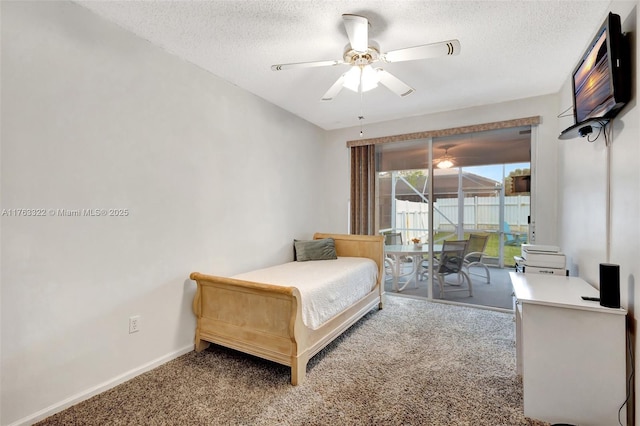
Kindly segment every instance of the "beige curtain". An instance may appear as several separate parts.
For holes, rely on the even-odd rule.
[[[351,147],[351,224],[350,228],[352,234],[365,235],[374,235],[375,229],[374,212],[375,214],[375,145],[364,145]]]

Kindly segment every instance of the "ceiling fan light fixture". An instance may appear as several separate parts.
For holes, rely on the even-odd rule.
[[[450,159],[446,158],[438,162],[437,167],[441,169],[445,169],[453,167],[454,164],[453,163]]]
[[[343,86],[346,88],[355,92],[359,92],[359,89],[364,92],[374,89],[378,86],[378,76],[371,66],[371,64],[363,67],[357,66],[353,66],[348,72],[344,74],[344,79]]]
[[[357,92],[360,84],[360,67],[352,67],[348,72],[344,74],[344,79],[343,86],[346,88],[355,92]]]
[[[362,73],[361,90],[364,92],[371,90],[377,87],[379,79],[377,72],[373,69],[371,65],[368,65],[362,68]]]
[[[453,146],[447,146],[445,147],[445,152],[441,159],[437,162],[436,167],[442,169],[446,169],[450,168],[454,166],[453,158],[452,156],[448,154],[448,149],[452,147]]]

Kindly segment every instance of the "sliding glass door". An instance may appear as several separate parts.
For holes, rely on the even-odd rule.
[[[526,126],[436,138],[420,139],[376,146],[377,193],[376,220],[378,233],[399,235],[402,244],[411,245],[413,239],[425,245],[422,265],[411,264],[416,258],[406,257],[404,267],[425,271],[420,278],[406,286],[404,292],[423,297],[440,298],[440,284],[434,281],[433,275],[427,272],[442,248],[444,241],[467,240],[471,234],[488,235],[488,240],[482,262],[493,268],[502,268],[513,263],[513,256],[520,253],[520,244],[527,241],[530,210],[530,126]],[[473,296],[455,299],[474,303]]]

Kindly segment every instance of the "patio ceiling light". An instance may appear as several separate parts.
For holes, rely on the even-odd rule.
[[[445,159],[438,162],[437,167],[441,169],[451,168],[453,166],[453,162],[452,161],[448,159]]]
[[[443,169],[452,168],[450,167],[454,166],[453,159],[449,154],[448,156],[448,146],[445,150],[445,153],[442,158],[438,161],[437,166],[438,168]]]

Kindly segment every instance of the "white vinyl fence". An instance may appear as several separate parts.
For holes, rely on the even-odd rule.
[[[498,231],[500,227],[500,197],[477,196],[464,198],[464,220],[463,229],[481,231]],[[396,221],[395,228],[403,233],[403,241],[408,241],[412,238],[420,238],[425,242],[428,231],[428,213],[429,207],[427,203],[396,200]],[[504,219],[512,232],[526,232],[528,228],[528,217],[530,213],[530,195],[505,196],[505,210]],[[434,232],[455,232],[458,222],[458,198],[442,198],[433,204],[435,210],[434,219]]]

